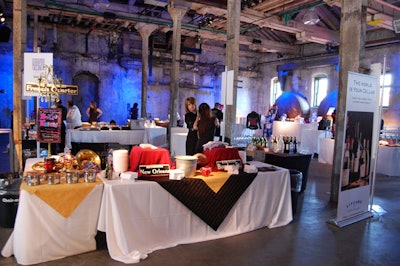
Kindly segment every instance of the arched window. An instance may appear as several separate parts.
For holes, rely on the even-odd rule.
[[[386,108],[389,107],[390,91],[392,83],[392,77],[391,73],[385,73],[385,75],[381,75],[380,78],[380,84],[382,91],[383,89],[382,96],[382,107]]]
[[[270,105],[272,106],[275,102],[278,97],[282,94],[282,92],[281,88],[280,83],[277,77],[275,77],[271,79],[271,87],[270,92],[271,90]]]
[[[318,107],[323,99],[326,97],[328,89],[328,80],[326,76],[324,75],[319,75],[315,77],[314,76],[312,91],[312,107]]]

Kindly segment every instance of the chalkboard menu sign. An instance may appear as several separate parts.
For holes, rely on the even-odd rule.
[[[62,116],[62,112],[61,108],[39,108],[38,113],[38,128],[37,137],[39,142],[52,143],[61,143],[61,136],[60,134],[61,130]]]

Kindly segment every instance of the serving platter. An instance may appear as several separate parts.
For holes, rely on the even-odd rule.
[[[79,166],[81,166],[85,164],[86,162],[90,162],[94,163],[100,167],[101,167],[101,160],[99,155],[95,152],[89,149],[81,149],[76,155],[76,159]]]

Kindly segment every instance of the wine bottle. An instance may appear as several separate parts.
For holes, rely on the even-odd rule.
[[[279,152],[283,151],[284,145],[284,144],[282,136],[279,136],[279,138],[277,144],[277,152]]]
[[[369,144],[369,140],[366,140],[365,156],[366,170],[366,176],[369,176],[370,170],[370,155]]]
[[[359,123],[356,124],[356,128],[355,135],[353,141],[353,151],[354,155],[353,162],[353,174],[351,179],[350,182],[353,182],[359,179],[359,160],[360,150],[360,146],[359,139],[360,141],[359,128]]]
[[[289,153],[290,151],[290,145],[289,140],[287,136],[285,136],[283,137],[284,147],[284,153]]]
[[[353,177],[354,177],[352,181],[354,181],[358,179],[359,177],[359,162],[358,151],[356,150],[354,154],[353,167]]]
[[[342,188],[344,186],[347,186],[349,182],[350,168],[349,170],[350,159],[349,144],[350,143],[346,141],[345,149],[344,153],[343,164],[342,181],[341,179]]]
[[[266,139],[263,135],[262,138],[262,143],[261,144],[262,148],[266,148]]]
[[[365,153],[365,138],[363,141],[363,144],[360,149],[361,151],[359,162],[359,176],[360,178],[364,178],[366,175],[366,167],[365,160],[366,162]]]
[[[293,142],[293,137],[291,136],[292,137],[288,137],[289,145],[289,153],[293,153],[294,148],[293,145],[294,147]]]
[[[293,153],[297,153],[297,142],[296,137],[294,137],[293,144]]]

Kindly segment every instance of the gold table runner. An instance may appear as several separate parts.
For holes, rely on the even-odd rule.
[[[35,195],[45,202],[59,213],[67,219],[85,198],[92,190],[95,186],[103,183],[96,177],[96,182],[90,183],[85,183],[81,177],[78,184],[69,184],[65,183],[65,180],[61,180],[61,184],[57,184],[53,185],[46,184],[35,186],[29,186],[23,181],[21,185],[21,189]]]
[[[231,175],[227,172],[221,171],[216,172],[212,172],[208,177],[204,176],[199,172],[201,171],[196,171],[195,177],[194,178],[202,179],[215,193],[217,193],[225,183],[228,179],[230,176]]]

